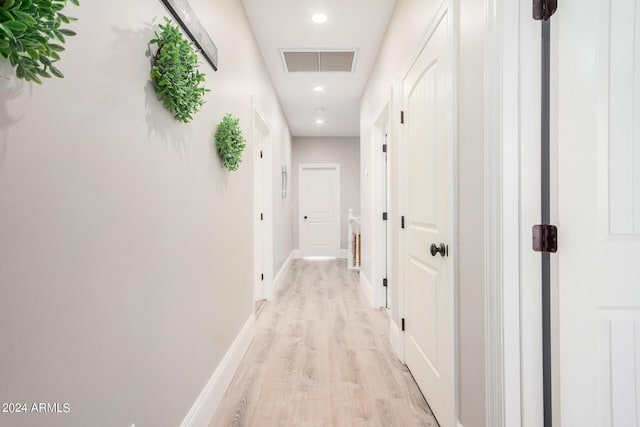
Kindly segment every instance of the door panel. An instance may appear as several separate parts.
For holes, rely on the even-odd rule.
[[[405,358],[408,366],[442,427],[455,427],[454,356],[454,295],[450,272],[452,257],[438,255],[432,256],[429,249],[432,243],[450,245],[450,228],[452,220],[451,203],[451,119],[452,98],[448,28],[448,14],[444,14],[417,60],[403,80],[403,103],[405,107],[404,160],[406,167],[405,218],[404,249],[405,295]]]
[[[640,356],[638,334],[640,319],[640,232],[638,225],[640,198],[640,60],[640,0],[564,0],[554,19],[557,48],[557,134],[555,140],[558,151],[558,254],[551,259],[558,264],[558,299],[559,321],[557,325],[559,347],[560,417],[563,426],[638,426],[640,418]]]
[[[299,215],[301,247],[304,256],[337,256],[339,243],[338,237],[339,217],[339,169],[335,166],[309,166],[301,165],[300,172]]]
[[[254,122],[254,139],[255,143],[253,152],[254,166],[254,177],[253,181],[254,189],[254,262],[254,300],[257,301],[265,298],[262,276],[265,272],[264,265],[264,223],[261,219],[261,214],[264,214],[263,183],[264,168],[262,152],[265,136],[258,124]]]

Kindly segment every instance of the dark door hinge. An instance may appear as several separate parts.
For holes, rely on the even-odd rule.
[[[403,317],[401,320],[401,330],[404,331],[405,331],[405,320]]]
[[[533,20],[542,20],[546,21],[556,12],[557,8],[557,0],[533,0]]]
[[[404,229],[405,227],[405,217],[403,216],[401,216],[401,229]]]
[[[263,158],[263,153],[264,152],[260,151],[260,158]]]
[[[382,151],[383,153],[387,153],[387,144],[383,144],[382,147]]]
[[[383,278],[383,287],[387,287],[388,285],[388,283],[387,278]]]
[[[264,216],[262,212],[260,215],[261,222],[264,218]]]
[[[387,212],[383,212],[382,214],[382,218],[385,222],[387,220],[388,216]]]
[[[549,224],[543,224],[541,225],[534,225],[532,228],[532,247],[535,252],[542,252],[557,253],[557,227]]]
[[[264,274],[261,274],[261,281],[264,281]]]
[[[404,111],[399,112],[401,113],[400,116],[401,116],[400,120],[401,124],[404,124]]]

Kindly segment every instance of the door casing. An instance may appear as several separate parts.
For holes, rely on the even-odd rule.
[[[269,300],[273,299],[273,229],[272,173],[272,150],[271,131],[264,117],[254,104],[253,111],[252,138],[255,144],[261,145],[262,152],[261,167],[258,163],[259,158],[254,158],[253,172],[254,176],[254,236],[258,233],[260,226],[262,230],[262,243],[258,238],[254,238],[254,254],[262,253],[262,268],[259,272],[259,267],[254,259],[254,280],[260,280],[260,275],[264,273],[264,279],[261,283],[262,291],[262,298]],[[258,186],[261,186],[262,200],[261,207],[257,200]],[[263,220],[260,222],[260,214],[263,214]],[[259,284],[254,284],[254,294],[256,288]],[[258,296],[258,295],[254,295],[254,302]]]

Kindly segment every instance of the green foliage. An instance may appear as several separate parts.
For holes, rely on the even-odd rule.
[[[69,1],[75,5],[79,5],[78,0],[0,0],[0,56],[9,60],[10,64],[16,69],[16,76],[21,79],[38,83],[42,83],[41,78],[49,78],[53,75],[60,78],[64,77],[61,71],[53,64],[60,59],[59,53],[65,50],[63,46],[66,36],[75,36],[75,32],[65,28],[61,28],[62,24],[68,24],[77,19],[65,15],[61,12]]]
[[[165,17],[165,25],[160,25],[161,33],[155,33],[155,38],[149,41],[158,45],[158,50],[155,57],[155,61],[151,71],[151,77],[155,91],[159,99],[177,120],[186,123],[192,120],[193,114],[197,112],[204,103],[203,96],[209,90],[202,86],[206,76],[198,71],[198,60],[196,51],[192,43],[184,38],[178,27],[172,24],[170,20]]]
[[[242,159],[242,154],[245,147],[245,141],[239,126],[239,119],[232,116],[233,115],[227,113],[219,124],[215,133],[216,145],[223,163],[224,167],[232,171],[237,171]]]

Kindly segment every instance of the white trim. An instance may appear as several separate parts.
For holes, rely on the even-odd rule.
[[[390,315],[389,330],[389,337],[391,345],[397,356],[404,364],[404,334],[396,323]]]
[[[456,427],[462,427],[464,426],[460,423],[459,419],[456,424]]]
[[[273,142],[271,129],[264,116],[256,105],[253,95],[251,99],[252,107],[252,134],[253,144],[256,145],[257,130],[265,137],[260,141],[261,149],[263,155],[260,169],[261,175],[258,182],[262,183],[262,206],[258,206],[254,191],[254,251],[262,250],[262,257],[263,263],[261,271],[254,271],[254,279],[257,281],[260,274],[264,275],[262,282],[262,293],[261,297],[269,300],[273,299],[274,292],[273,279],[273,202],[270,196],[273,192],[272,167],[272,152]],[[257,248],[257,243],[255,237],[258,230],[256,223],[262,225],[262,248]],[[264,215],[264,221],[256,221],[262,212]],[[257,165],[254,165],[253,173],[256,174]],[[254,186],[256,183],[256,177],[254,177]],[[254,300],[260,299],[254,295]]]
[[[292,259],[295,259],[294,254],[295,250],[293,249],[285,261],[276,275],[273,280],[274,296],[280,286],[282,281],[283,281],[290,266]]]
[[[291,255],[293,259],[301,259],[302,257],[302,251],[299,249],[293,249]]]
[[[373,290],[371,284],[365,274],[363,270],[361,270],[359,275],[360,279],[360,285],[365,295],[365,299],[373,306],[372,300],[373,294]]]
[[[390,189],[389,181],[390,175],[390,167],[388,161],[392,138],[390,134],[391,118],[390,110],[391,106],[390,92],[375,117],[372,127],[371,174],[372,190],[372,226],[373,232],[371,238],[372,258],[372,279],[374,284],[373,289],[374,293],[373,300],[374,307],[386,307],[387,288],[383,286],[383,278],[389,279],[389,256],[390,252],[389,245],[390,234],[389,225],[395,219],[393,209],[389,201]],[[385,162],[385,154],[382,150],[382,144],[387,144],[387,162]],[[387,220],[382,220],[382,214],[385,210],[387,214]]]
[[[449,32],[451,39],[451,55],[450,60],[451,70],[450,83],[452,104],[451,109],[451,151],[450,156],[451,166],[449,184],[451,222],[449,226],[450,240],[453,244],[450,252],[452,257],[449,265],[450,283],[453,287],[453,355],[454,359],[453,370],[454,381],[453,386],[454,411],[453,419],[457,420],[459,415],[459,386],[460,381],[459,356],[459,284],[458,280],[459,260],[459,240],[458,229],[460,221],[458,211],[459,182],[458,157],[459,139],[458,134],[459,122],[458,118],[459,107],[458,103],[459,93],[459,56],[460,34],[461,30],[460,21],[459,0],[447,0],[443,9],[443,16],[448,15],[449,23]]]
[[[503,297],[502,256],[502,187],[502,93],[502,24],[498,15],[502,12],[497,4],[502,0],[489,0],[486,4],[486,26],[485,39],[484,120],[484,190],[485,194],[484,211],[484,283],[485,379],[486,426],[504,427],[503,350]]]
[[[253,312],[247,320],[218,366],[189,411],[180,426],[183,427],[208,427],[233,377],[252,341],[255,334],[255,315]]]
[[[339,251],[338,258],[343,259],[348,259],[349,257],[349,250],[347,249],[340,249]]]
[[[340,208],[341,190],[341,168],[339,163],[300,163],[298,167],[298,208],[299,218],[302,218],[302,208],[305,195],[302,189],[302,182],[304,170],[318,168],[335,170],[336,178],[335,187],[336,203],[334,217],[335,215],[336,227],[336,241],[335,252],[329,256],[339,257],[341,251],[340,247],[341,237],[341,212]],[[303,258],[305,256],[304,251],[304,222],[300,220],[298,221],[299,250]]]

